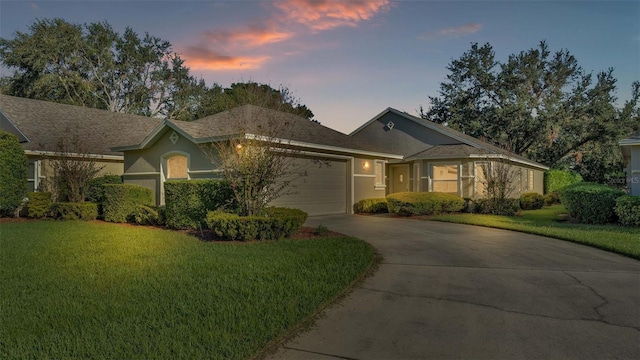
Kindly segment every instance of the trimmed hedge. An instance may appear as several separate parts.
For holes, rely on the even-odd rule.
[[[521,195],[520,200],[520,208],[524,210],[535,210],[540,209],[544,206],[545,202],[545,198],[541,195],[537,193],[533,192],[529,192]]]
[[[4,131],[0,130],[0,216],[13,216],[16,211],[21,205],[27,194],[27,178],[28,160],[16,136]]]
[[[520,209],[520,199],[509,198],[501,200],[498,199],[486,198],[474,200],[474,213],[508,216],[514,216]]]
[[[154,206],[153,194],[151,189],[132,184],[103,184],[104,194],[104,200],[102,204],[104,220],[110,222],[114,222],[125,223],[131,215],[135,212],[138,205]]]
[[[388,211],[402,216],[427,215],[462,211],[465,206],[464,200],[458,196],[453,194],[434,192],[401,192],[391,194],[387,196]]]
[[[615,204],[616,202],[615,210],[614,210],[619,219],[620,224],[624,226],[631,226],[640,227],[640,196],[624,195],[616,199]]]
[[[236,207],[232,204],[233,194],[227,182],[220,180],[178,180],[176,181],[168,181],[164,183],[165,193],[165,206],[166,225],[171,228],[176,229],[197,229],[199,225],[205,222],[207,216],[207,212],[220,209],[228,210],[232,210]]]
[[[96,203],[87,202],[81,203],[71,203],[65,202],[63,203],[53,203],[51,206],[51,214],[53,218],[60,220],[78,220],[89,221],[97,219],[98,213],[98,207]]]
[[[553,191],[544,195],[544,201],[546,206],[551,206],[551,205],[560,203],[560,200],[559,195],[557,191]]]
[[[129,221],[139,225],[157,225],[160,223],[159,219],[159,215],[158,211],[151,207],[143,205],[136,205],[135,209],[131,215],[129,215]]]
[[[602,224],[616,222],[617,218],[614,209],[616,205],[616,199],[625,194],[621,191],[601,184],[586,182],[581,182],[563,188],[559,190],[561,202],[565,207],[571,216],[581,223],[592,224]]]
[[[386,213],[388,212],[388,207],[386,198],[366,198],[368,199],[363,199],[357,202],[353,205],[353,209],[355,213],[365,213],[369,214]]]
[[[579,173],[568,171],[555,169],[551,169],[544,172],[544,193],[547,194],[560,189],[569,185],[570,185],[584,181],[582,177]]]
[[[211,211],[207,213],[206,220],[207,226],[219,237],[230,240],[239,240],[243,241],[252,240],[273,240],[287,237],[299,229],[304,223],[307,217],[307,213],[298,209],[280,208],[267,208],[264,215],[258,216],[240,216],[236,214],[227,213],[220,211]]]
[[[103,185],[108,184],[122,184],[123,182],[122,176],[116,175],[105,175],[98,177],[94,178],[88,181],[86,189],[86,200],[92,202],[100,204],[104,201],[104,192]]]
[[[50,213],[52,193],[48,192],[31,192],[26,196],[28,196],[27,209],[27,216],[30,218],[41,218],[45,217]]]

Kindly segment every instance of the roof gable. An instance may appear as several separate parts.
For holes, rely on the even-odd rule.
[[[378,137],[377,142],[383,144],[383,150],[400,152],[409,159],[427,158],[437,152],[439,156],[446,156],[440,152],[453,152],[451,156],[455,155],[466,156],[484,154],[494,154],[509,158],[515,161],[542,168],[547,169],[548,167],[508,151],[499,147],[439,124],[419,118],[392,108],[388,108],[352,132],[349,136],[356,137]],[[393,125],[390,130],[388,125],[384,130],[379,129],[381,124],[386,124],[388,119],[401,119],[405,124]],[[389,133],[400,132],[404,135],[395,135],[397,139],[385,143],[382,131]],[[435,151],[429,152],[429,148],[446,145],[465,145],[461,147],[440,147]],[[475,152],[469,149],[476,149]]]
[[[235,136],[277,140],[280,144],[338,152],[367,154],[399,159],[401,155],[381,152],[378,147],[371,144],[365,140],[358,140],[317,123],[295,115],[252,105],[245,105],[190,122],[171,120],[165,121],[155,129],[141,142],[134,146],[118,147],[113,149],[121,151],[146,148],[152,146],[155,141],[170,128],[197,144],[223,140]]]

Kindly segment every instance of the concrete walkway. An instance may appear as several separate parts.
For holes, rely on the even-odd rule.
[[[359,285],[346,297],[328,308],[312,328],[284,344],[271,358],[276,359],[640,359],[640,262],[600,250],[563,241],[503,230],[399,218],[344,215],[308,218],[308,226],[326,225],[329,229],[367,240],[385,257],[378,271]]]

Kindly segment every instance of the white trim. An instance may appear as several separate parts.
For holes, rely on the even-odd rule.
[[[629,139],[625,139],[621,140],[618,142],[619,146],[625,146],[640,145],[640,139],[627,138]]]
[[[119,160],[124,161],[124,156],[114,155],[87,154],[74,153],[70,153],[64,152],[66,153],[48,151],[30,150],[25,150],[25,154],[28,155],[52,156],[59,156],[63,154],[67,156],[76,157],[83,157],[95,159],[114,160]]]
[[[224,172],[220,169],[213,169],[211,170],[188,170],[188,173],[191,174],[212,174]]]
[[[635,174],[640,174],[640,170],[632,170],[632,172],[630,173]]]
[[[168,180],[165,173],[167,161],[170,158],[174,156],[183,156],[187,158],[187,176],[186,180],[190,179],[189,175],[190,161],[190,154],[186,152],[178,150],[172,150],[167,152],[160,156],[160,181],[159,192],[160,190],[159,199],[159,205],[165,205],[164,192],[164,183]]]
[[[305,147],[322,150],[333,151],[337,151],[357,154],[378,157],[397,159],[403,159],[402,155],[384,153],[361,150],[347,148],[328,145],[324,145],[278,138],[275,138],[247,133],[245,135],[245,139],[272,142],[276,142],[277,144],[281,144],[294,146]]]
[[[378,175],[377,172],[377,167],[379,163],[381,166],[381,181],[383,182],[378,183],[378,182],[374,180],[374,188],[378,189],[381,188],[386,188],[386,181],[385,183],[386,173],[385,169],[386,167],[386,161],[382,160],[375,160],[374,163],[374,176],[376,179]]]
[[[350,202],[347,204],[345,204],[347,208],[346,210],[346,214],[352,214],[354,213],[353,208],[354,203],[355,205],[355,183],[354,179],[356,175],[355,172],[355,158],[351,156],[351,159],[347,161],[350,163],[351,171],[351,176],[348,177],[348,181],[350,182],[349,187],[350,185]]]
[[[125,176],[141,176],[156,175],[160,175],[160,172],[132,172],[128,173],[126,172],[122,175]]]
[[[341,155],[322,153],[318,152],[302,151],[290,151],[286,149],[276,148],[272,148],[271,151],[281,152],[288,153],[292,156],[300,155],[307,156],[312,156],[328,158],[333,158],[345,160],[353,159],[355,157],[351,156]]]
[[[365,174],[357,174],[357,173],[352,176],[357,177],[375,178],[376,176],[377,175]]]

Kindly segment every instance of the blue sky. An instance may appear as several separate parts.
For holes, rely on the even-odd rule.
[[[60,17],[72,23],[107,21],[120,33],[128,26],[141,34],[146,32],[169,41],[187,62],[192,74],[204,78],[209,86],[214,82],[224,86],[248,80],[289,87],[300,100],[312,110],[323,125],[348,133],[386,108],[391,107],[414,114],[421,105],[428,108],[428,96],[437,95],[439,83],[445,79],[448,62],[459,57],[475,42],[492,44],[498,60],[505,60],[507,56],[536,46],[542,40],[546,40],[551,50],[569,49],[586,71],[595,73],[613,67],[617,79],[620,104],[630,97],[631,82],[640,79],[640,1],[391,1],[387,0],[349,1],[283,0],[277,1],[1,1],[0,6],[0,37],[12,38],[16,31],[25,32],[34,19]]]

